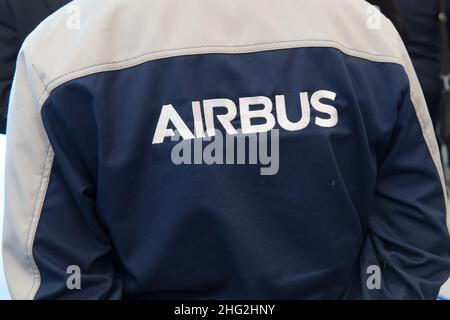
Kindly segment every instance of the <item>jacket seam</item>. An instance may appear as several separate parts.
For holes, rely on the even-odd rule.
[[[33,247],[36,234],[37,228],[42,211],[43,206],[49,183],[49,180],[51,169],[53,162],[53,153],[50,145],[47,150],[46,160],[44,164],[44,169],[42,174],[37,196],[35,201],[35,205],[33,210],[33,214],[29,228],[27,238],[27,255],[29,259],[30,266],[33,272],[33,283],[27,295],[27,299],[33,300],[40,282],[40,272],[33,255]]]
[[[149,62],[162,59],[201,54],[242,54],[289,49],[314,48],[327,48],[336,49],[345,54],[369,61],[383,63],[393,63],[402,65],[401,59],[393,56],[371,53],[361,50],[350,48],[338,42],[330,40],[301,40],[259,43],[247,45],[219,46],[197,46],[157,51],[138,55],[134,57],[108,62],[96,64],[77,70],[68,72],[50,81],[47,85],[40,79],[43,84],[45,89],[38,100],[41,106],[45,103],[43,100],[46,93],[49,95],[54,89],[72,80],[102,72],[116,71],[134,67]],[[309,45],[301,45],[306,43]]]
[[[39,288],[41,279],[40,271],[34,258],[33,249],[36,233],[43,207],[44,202],[48,187],[50,174],[53,162],[53,150],[49,141],[47,141],[47,150],[43,169],[37,195],[34,204],[33,213],[28,231],[26,245],[27,255],[31,269],[33,273],[33,283],[27,295],[27,300],[33,300]],[[29,46],[30,54],[27,58],[29,59],[31,67],[44,89],[44,93],[47,91],[44,83],[40,77],[32,58],[32,49],[30,44]]]

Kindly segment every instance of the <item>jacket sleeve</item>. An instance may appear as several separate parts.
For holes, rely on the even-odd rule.
[[[441,285],[447,280],[450,274],[450,238],[446,223],[446,199],[445,188],[438,148],[426,106],[415,75],[411,74],[412,79],[404,81],[412,84],[413,88],[404,91],[398,108],[396,123],[391,135],[390,143],[382,162],[379,166],[376,192],[367,226],[368,231],[360,258],[360,274],[353,287],[352,297],[356,299],[436,299]]]
[[[111,241],[97,214],[95,178],[92,174],[89,159],[84,158],[85,154],[77,149],[83,132],[93,132],[90,121],[83,122],[85,127],[75,128],[67,128],[67,113],[63,112],[74,105],[55,106],[38,76],[29,54],[29,47],[20,52],[17,71],[12,90],[7,137],[5,214],[4,229],[3,254],[6,278],[13,299],[111,299],[120,298],[122,293],[122,282],[116,271],[112,256]],[[42,108],[48,111],[43,118]]]
[[[19,45],[15,29],[13,16],[6,0],[0,0],[0,79],[0,133],[5,133],[6,129],[6,121],[9,98],[15,67],[16,59],[19,49]]]

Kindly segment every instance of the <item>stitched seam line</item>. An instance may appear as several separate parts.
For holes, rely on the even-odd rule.
[[[26,297],[30,300],[34,299],[34,297],[40,285],[40,272],[35,260],[34,261],[33,249],[34,241],[46,193],[48,186],[50,173],[53,161],[53,150],[48,140],[47,142],[47,153],[45,159],[44,166],[38,191],[34,205],[33,213],[31,219],[27,235],[26,246],[26,250],[29,266],[33,275],[33,283]],[[32,55],[26,56],[24,50],[24,58],[29,59],[32,70],[34,71],[36,76],[39,80],[43,88],[46,88],[33,62]],[[28,46],[31,54],[33,49],[29,46]]]
[[[239,46],[209,46],[189,47],[177,49],[157,51],[140,55],[132,58],[93,65],[79,70],[69,72],[54,79],[46,85],[44,84],[45,90],[40,96],[39,100],[41,107],[45,101],[44,98],[45,93],[49,94],[57,87],[69,81],[86,76],[101,72],[114,71],[133,67],[151,61],[168,58],[182,56],[200,54],[237,54],[254,53],[264,51],[289,49],[290,48],[312,48],[319,47],[336,49],[345,54],[375,62],[402,64],[400,59],[392,56],[375,54],[356,49],[352,49],[332,40],[299,40],[297,41],[290,41],[263,43]]]
[[[439,176],[441,184],[443,194],[444,198],[445,214],[446,225],[448,220],[447,214],[448,216],[448,200],[443,170],[440,158],[439,150],[436,150],[436,145],[432,143],[434,137],[430,136],[430,132],[429,123],[427,126],[423,114],[423,110],[420,110],[419,104],[414,94],[411,92],[411,100],[418,118],[422,133],[428,149]],[[450,230],[448,226],[447,227],[450,235]]]
[[[33,248],[34,240],[36,233],[46,194],[49,182],[49,178],[53,162],[53,153],[50,145],[48,148],[45,164],[39,187],[32,218],[29,228],[27,239],[27,254],[32,271],[34,276],[33,279],[33,283],[27,296],[27,299],[33,299],[36,293],[40,283],[40,272],[34,259],[33,252]]]

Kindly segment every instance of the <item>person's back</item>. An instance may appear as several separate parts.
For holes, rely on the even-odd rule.
[[[9,286],[14,298],[435,298],[450,269],[450,245],[445,220],[445,198],[437,144],[419,85],[404,47],[392,25],[383,18],[381,31],[366,28],[367,3],[355,1],[255,0],[136,1],[115,0],[100,2],[85,0],[73,2],[81,11],[81,30],[67,28],[67,15],[61,10],[29,37],[21,54],[12,97],[8,126],[6,217],[4,236],[4,261]],[[253,133],[248,140],[257,140],[258,154],[249,143],[245,157],[238,141],[230,148],[230,139]],[[369,275],[380,267],[382,286],[366,286]],[[81,283],[66,279],[80,271]],[[270,154],[271,163],[263,162],[266,151]],[[264,146],[266,132],[270,142]]]

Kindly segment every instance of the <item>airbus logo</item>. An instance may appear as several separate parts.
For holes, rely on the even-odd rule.
[[[338,125],[338,110],[331,104],[336,98],[336,92],[320,90],[311,94],[307,92],[299,92],[299,98],[301,114],[299,121],[293,122],[288,119],[286,112],[286,102],[285,95],[276,95],[274,99],[264,96],[244,97],[239,99],[239,109],[233,100],[225,98],[196,101],[192,101],[192,113],[194,121],[194,128],[189,128],[180,116],[172,104],[163,105],[153,139],[153,144],[159,144],[164,142],[165,138],[175,136],[175,130],[184,140],[193,139],[201,139],[207,137],[212,137],[216,135],[215,118],[229,135],[237,135],[238,131],[244,134],[264,133],[273,130],[277,122],[280,127],[288,131],[297,131],[305,129],[312,121],[311,112],[312,108],[322,115],[314,117],[314,124],[319,127],[330,128]],[[235,128],[232,123],[238,116],[238,111],[241,128]],[[259,119],[258,124],[252,124],[252,120]],[[276,115],[272,114],[275,105]],[[218,109],[222,110],[219,114]]]

